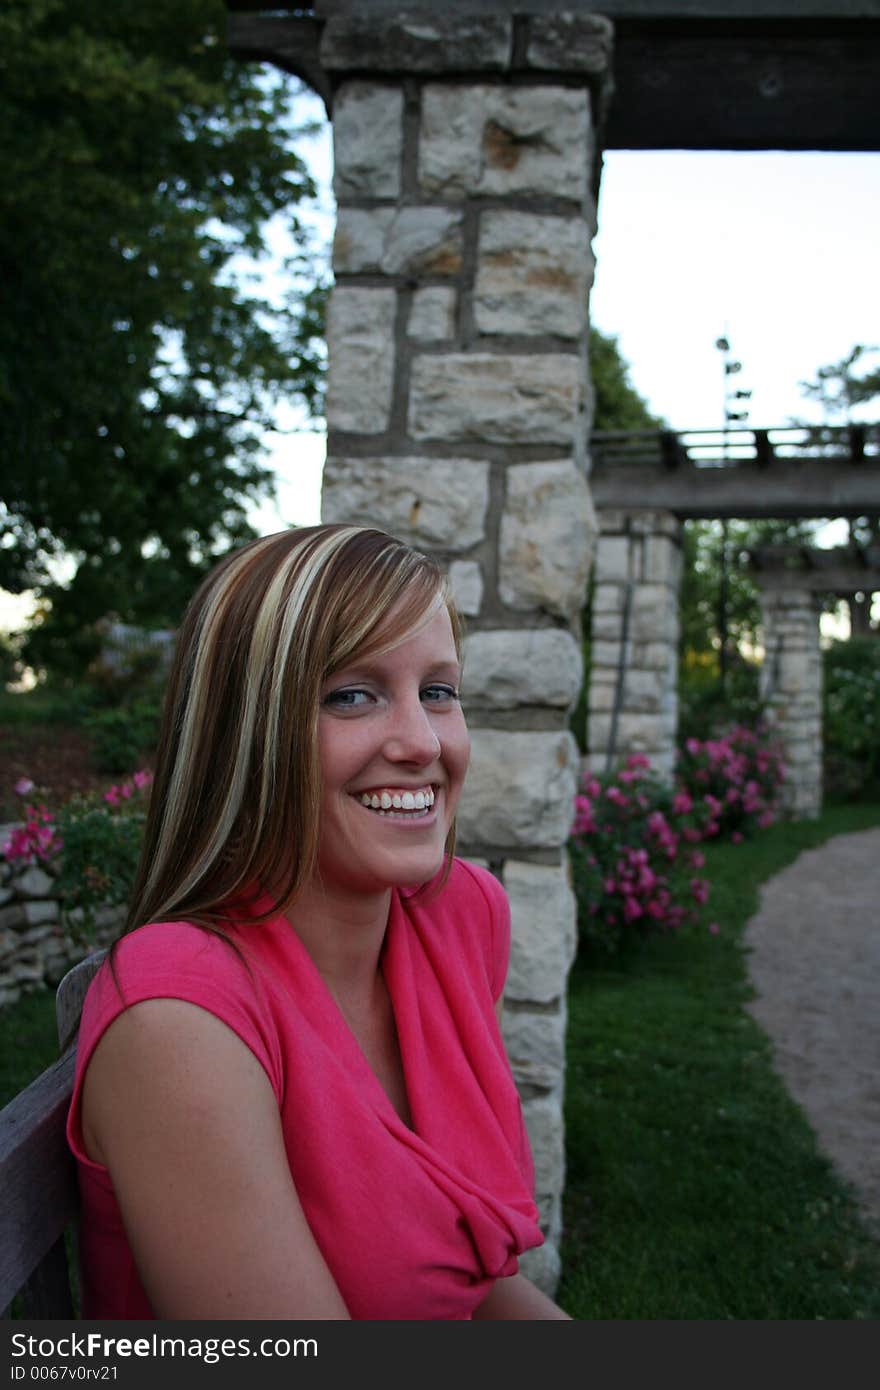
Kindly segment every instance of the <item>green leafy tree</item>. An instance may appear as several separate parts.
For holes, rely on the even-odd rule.
[[[800,383],[802,393],[820,406],[826,423],[836,425],[855,423],[861,408],[880,399],[880,366],[878,362],[879,347],[857,344],[840,361],[817,368],[816,380]],[[852,635],[867,636],[880,634],[880,625],[871,624],[871,593],[859,592],[847,597]],[[861,545],[876,545],[880,534],[880,518],[874,514],[849,520],[848,525],[850,540]]]
[[[663,428],[663,420],[652,414],[630,379],[630,366],[619,350],[617,337],[605,334],[593,327],[590,334],[590,371],[594,394],[594,430],[629,430]]]
[[[315,191],[293,146],[292,85],[282,75],[232,61],[225,50],[223,0],[7,0],[0,12],[0,273],[5,302],[0,327],[0,584],[13,592],[36,589],[45,615],[29,641],[29,658],[59,665],[84,658],[83,629],[108,612],[142,625],[174,625],[197,581],[215,555],[252,534],[246,518],[248,503],[271,494],[272,478],[261,458],[261,437],[280,398],[320,411],[323,289],[308,278],[307,239],[296,206]],[[267,220],[284,211],[292,237],[287,297],[272,303],[249,280],[248,267],[265,254]]]

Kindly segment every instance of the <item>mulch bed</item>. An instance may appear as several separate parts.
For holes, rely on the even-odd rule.
[[[108,787],[115,780],[112,775],[100,772],[94,767],[91,745],[87,736],[74,727],[55,724],[41,725],[0,725],[0,823],[15,820],[21,815],[23,799],[14,792],[14,784],[21,778],[29,778],[38,790],[31,794],[36,798],[38,792],[53,806],[65,801],[72,795]]]

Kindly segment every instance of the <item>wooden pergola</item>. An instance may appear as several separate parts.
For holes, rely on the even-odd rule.
[[[654,508],[670,512],[680,519],[856,517],[880,513],[880,424],[860,424],[842,427],[784,426],[780,428],[671,431],[596,431],[591,438],[591,488],[596,509]]]

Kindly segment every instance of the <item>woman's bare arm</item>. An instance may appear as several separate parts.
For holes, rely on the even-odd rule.
[[[479,1320],[571,1320],[569,1316],[551,1299],[540,1291],[525,1275],[519,1273],[513,1276],[498,1279],[489,1295],[474,1312],[473,1317]]]
[[[131,1006],[107,1029],[90,1061],[83,1092],[83,1128],[89,1154],[108,1166],[138,1271],[159,1319],[348,1319],[349,1313],[311,1232],[292,1181],[283,1142],[277,1101],[266,1073],[252,1052],[222,1021],[191,1003],[159,998]]]

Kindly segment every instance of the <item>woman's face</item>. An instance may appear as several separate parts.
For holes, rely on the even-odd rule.
[[[469,740],[458,696],[460,671],[449,615],[444,606],[423,629],[381,656],[354,661],[326,682],[322,694],[318,736],[322,791],[318,860],[323,885],[359,893],[380,891],[392,886],[415,886],[432,878],[442,865],[445,844],[468,766]]]

